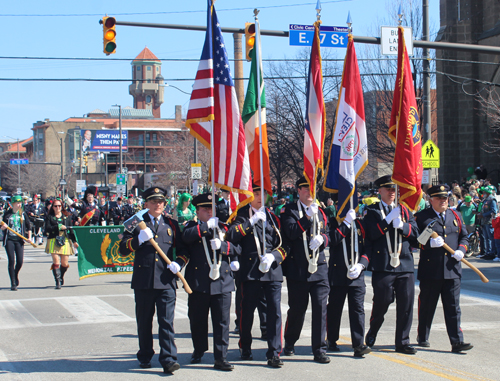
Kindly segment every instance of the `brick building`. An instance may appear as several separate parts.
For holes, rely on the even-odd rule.
[[[491,175],[494,182],[499,182],[498,154],[490,154],[484,150],[484,144],[496,137],[489,127],[490,122],[484,113],[477,99],[474,95],[478,93],[485,95],[486,85],[456,77],[448,77],[439,73],[436,78],[438,95],[437,99],[438,113],[437,120],[441,158],[440,178],[445,182],[469,176],[467,169],[483,164]],[[496,46],[500,46],[500,3],[495,0],[478,0],[470,1],[440,0],[440,29],[435,41]],[[438,72],[500,84],[500,74],[499,69],[500,55],[484,54],[450,50],[438,50],[436,54],[437,60],[436,67]]]

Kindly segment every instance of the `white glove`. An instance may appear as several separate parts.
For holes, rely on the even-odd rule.
[[[318,212],[318,206],[317,204],[313,202],[309,207],[306,214],[310,217],[317,214]]]
[[[65,201],[67,205],[71,206],[75,203],[74,202],[67,194],[65,200]]]
[[[171,264],[166,267],[174,274],[178,274],[176,273],[180,271],[180,265],[176,262],[171,262]]]
[[[365,267],[361,264],[359,263],[355,265],[349,270],[349,277],[352,279],[357,279],[360,275],[362,271],[363,271]]]
[[[221,240],[219,238],[215,238],[211,240],[210,241],[211,247],[213,250],[217,250],[220,249],[221,245]]]
[[[392,223],[393,227],[398,229],[402,229],[404,227],[404,223],[401,217],[399,216],[392,221]]]
[[[235,272],[239,270],[240,269],[240,265],[239,261],[233,261],[230,263],[230,267],[233,272]]]
[[[148,241],[154,237],[154,235],[150,228],[146,228],[146,229],[140,231],[138,238],[139,240],[139,244],[143,244],[143,243]]]
[[[354,209],[350,209],[346,214],[344,221],[349,227],[356,218],[356,213]]]
[[[258,221],[263,220],[261,221],[266,221],[266,214],[263,207],[257,211],[250,219],[251,224],[252,226],[256,224]]]
[[[275,256],[270,253],[267,253],[262,260],[262,261],[266,266],[266,272],[271,268],[272,264],[275,260]]]
[[[435,248],[442,247],[444,244],[444,239],[440,236],[436,238],[431,238],[430,240],[430,244],[431,248]]]
[[[208,227],[209,229],[213,229],[217,227],[219,222],[219,219],[216,217],[211,217],[207,222]]]
[[[452,255],[452,257],[458,261],[461,261],[463,259],[464,255],[463,251],[457,250]]]
[[[395,208],[386,216],[385,220],[389,225],[396,217],[400,216],[400,208],[399,206]]]
[[[310,241],[309,246],[309,247],[311,250],[315,250],[317,249],[324,243],[324,239],[322,235],[317,235]]]

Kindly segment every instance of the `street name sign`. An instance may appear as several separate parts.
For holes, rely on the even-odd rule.
[[[348,27],[324,26],[320,26],[320,47],[347,48],[348,40]],[[314,26],[310,25],[289,24],[289,46],[312,46],[312,43],[314,35]]]
[[[10,159],[10,164],[13,165],[22,165],[29,164],[29,159]]]

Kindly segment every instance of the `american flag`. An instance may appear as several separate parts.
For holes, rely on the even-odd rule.
[[[306,114],[304,128],[305,126],[304,147],[304,175],[310,186],[311,196],[315,199],[316,189],[316,178],[319,171],[323,172],[323,153],[326,117],[324,101],[322,89],[322,71],[320,49],[319,22],[314,22],[315,29],[310,59],[309,74],[307,86]]]
[[[230,207],[235,215],[237,209],[249,203],[253,198],[250,165],[246,142],[244,126],[241,117],[233,81],[231,75],[228,57],[215,9],[211,4],[213,0],[208,0],[207,29],[204,45],[188,109],[186,124],[192,135],[208,148],[214,150],[214,180],[215,185],[232,191],[234,201]],[[213,125],[214,148],[210,146],[210,137]]]

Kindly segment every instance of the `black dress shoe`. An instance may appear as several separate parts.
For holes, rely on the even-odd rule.
[[[287,356],[294,356],[295,354],[294,346],[289,344],[285,343],[284,350],[284,354]]]
[[[146,361],[144,362],[140,362],[139,366],[144,369],[151,368],[151,363],[150,361]]]
[[[376,341],[376,337],[372,336],[371,336],[367,334],[366,339],[365,337],[365,342],[368,347],[372,348],[374,345]]]
[[[418,341],[418,344],[417,345],[421,347],[430,347],[430,342],[427,340],[423,340],[425,341]]]
[[[369,347],[365,345],[361,345],[359,346],[354,348],[354,357],[358,357],[362,359],[363,355],[370,353],[371,351],[370,347]]]
[[[320,363],[327,364],[325,363],[330,363],[331,360],[330,359],[325,353],[320,353],[322,354],[316,355],[314,357],[314,361]]]
[[[253,356],[251,351],[250,349],[244,350],[240,349],[240,356],[241,360],[253,360]]]
[[[464,351],[469,350],[473,348],[473,345],[469,343],[459,342],[461,343],[453,344],[452,347],[452,352],[455,353],[459,353],[462,351]]]
[[[328,351],[335,352],[340,352],[340,349],[335,341],[334,343],[329,342]]]
[[[191,364],[196,364],[200,363],[202,358],[204,354],[203,352],[199,353],[201,352],[194,351],[192,354],[191,361],[190,359]]]
[[[13,291],[17,291],[17,286],[14,284],[11,285],[11,290]]]
[[[416,354],[417,352],[417,351],[413,346],[409,345],[403,345],[405,346],[397,347],[396,348],[395,352],[406,354]]]
[[[282,360],[281,360],[279,356],[275,356],[270,359],[267,360],[267,364],[272,367],[275,368],[281,368],[284,364]]]
[[[234,368],[234,366],[229,363],[226,359],[222,359],[220,360],[216,360],[214,364],[214,368],[219,370],[226,371],[232,371]]]
[[[180,365],[176,362],[175,361],[172,361],[162,364],[163,365],[164,373],[172,373],[177,370],[180,369]]]

